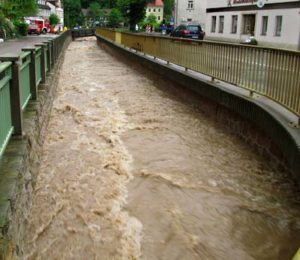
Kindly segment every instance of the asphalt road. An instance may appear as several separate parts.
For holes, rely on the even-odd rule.
[[[49,34],[45,34],[47,35],[37,35],[27,36],[22,38],[10,40],[0,43],[0,56],[12,54],[13,55],[18,54],[21,52],[22,48],[30,47],[34,46],[34,45],[45,41],[49,39],[57,37],[57,35]]]

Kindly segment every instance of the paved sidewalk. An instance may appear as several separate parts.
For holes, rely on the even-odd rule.
[[[38,35],[28,36],[18,39],[9,40],[4,42],[5,43],[0,43],[0,56],[11,54],[16,55],[14,54],[18,54],[21,52],[22,48],[30,47],[34,46],[34,45],[45,41],[49,39],[57,37],[57,35],[49,34],[45,34],[47,35]]]

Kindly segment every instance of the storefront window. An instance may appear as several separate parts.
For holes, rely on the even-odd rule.
[[[219,19],[219,33],[223,33],[224,29],[224,16],[220,16]]]
[[[262,19],[262,26],[261,35],[267,35],[268,20],[268,16],[263,16]]]
[[[236,34],[237,33],[237,29],[238,17],[237,15],[233,15],[232,18],[231,32],[232,34]]]
[[[255,14],[249,14],[247,15],[243,15],[243,34],[254,35],[255,29]]]
[[[275,29],[275,36],[281,36],[282,24],[282,16],[276,16]]]
[[[216,19],[217,17],[216,16],[212,16],[211,31],[211,32],[215,33],[216,31]]]

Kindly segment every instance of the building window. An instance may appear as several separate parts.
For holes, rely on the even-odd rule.
[[[232,17],[231,32],[232,34],[236,34],[237,33],[237,29],[238,17],[237,15],[233,15]]]
[[[215,33],[216,31],[216,23],[217,17],[216,16],[212,16],[211,31],[211,32]]]
[[[151,9],[149,7],[148,11],[151,12]]]
[[[275,29],[275,36],[281,36],[282,24],[282,16],[276,16]]]
[[[219,31],[217,32],[222,33],[223,33],[224,29],[224,16],[219,16]]]
[[[255,14],[251,14],[247,15],[243,15],[243,34],[254,35],[255,29]]]
[[[193,1],[194,0],[188,0],[188,9],[193,9],[194,8]]]
[[[192,18],[188,18],[187,21],[190,22],[192,21]]]
[[[153,9],[153,12],[156,12],[156,9]]]
[[[158,12],[160,12],[160,9],[158,9]]]
[[[262,16],[262,24],[261,35],[267,35],[268,20],[268,16]]]
[[[158,16],[157,20],[160,21],[160,16]]]

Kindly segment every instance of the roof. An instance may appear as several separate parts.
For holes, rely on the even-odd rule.
[[[147,7],[155,7],[153,6],[158,7],[163,7],[164,5],[164,4],[162,0],[154,0],[156,1],[152,1],[147,3]]]

